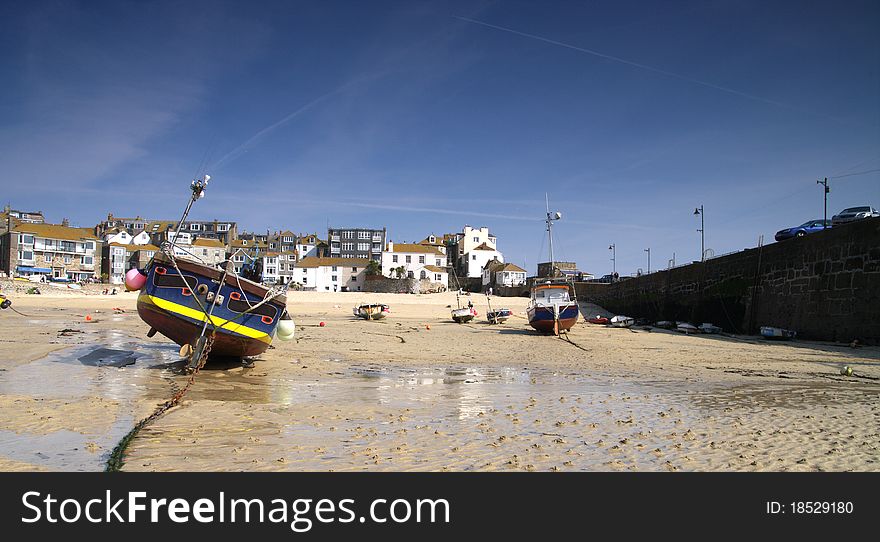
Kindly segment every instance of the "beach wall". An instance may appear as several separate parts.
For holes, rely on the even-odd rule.
[[[595,303],[614,313],[657,320],[675,320],[696,323],[711,322],[731,332],[756,334],[761,326],[773,326],[797,331],[799,338],[847,342],[857,339],[868,344],[880,344],[880,217],[853,223],[803,237],[797,238],[611,284],[576,283],[578,299]]]

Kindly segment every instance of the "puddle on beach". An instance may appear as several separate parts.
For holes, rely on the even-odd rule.
[[[75,471],[102,470],[107,457],[116,443],[135,424],[138,402],[159,400],[170,395],[172,368],[179,361],[178,350],[174,345],[142,343],[116,331],[88,333],[89,343],[58,350],[41,359],[0,372],[0,398],[11,401],[23,399],[72,406],[71,418],[78,418],[77,407],[85,411],[97,401],[119,407],[107,410],[107,419],[90,423],[86,420],[59,420],[60,426],[68,422],[90,427],[83,431],[73,431],[50,425],[37,431],[0,429],[0,456],[54,470]],[[56,415],[49,408],[42,413],[37,406],[32,409],[50,419]]]
[[[777,416],[780,411],[794,421],[818,405],[841,405],[865,400],[865,390],[829,382],[778,381],[733,385],[654,380],[628,380],[601,374],[555,372],[541,368],[456,366],[425,368],[390,367],[377,364],[350,366],[340,359],[331,362],[339,370],[317,378],[298,375],[295,367],[251,370],[211,362],[200,375],[183,408],[174,410],[146,430],[134,447],[139,466],[174,463],[176,469],[255,470],[279,466],[270,462],[280,455],[288,467],[300,470],[467,470],[533,467],[539,470],[564,466],[573,470],[609,470],[618,461],[630,467],[659,471],[671,459],[697,453],[685,439],[711,439],[713,427],[725,428],[751,417],[759,427],[762,417]],[[95,398],[119,402],[119,408],[103,430],[83,433],[63,429],[43,433],[0,430],[0,456],[57,470],[100,470],[116,442],[145,414],[144,404],[153,405],[170,396],[173,382],[182,386],[182,378],[171,370],[179,360],[176,346],[166,343],[143,343],[115,331],[97,335],[98,342],[66,348],[40,360],[0,372],[0,395],[85,401]],[[215,401],[208,417],[199,416],[199,401]],[[203,463],[189,465],[178,458],[196,454]],[[125,362],[123,367],[103,366],[107,362]]]

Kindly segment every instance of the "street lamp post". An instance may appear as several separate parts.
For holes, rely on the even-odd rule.
[[[612,255],[611,260],[613,265],[612,276],[616,273],[616,246],[615,244],[611,244],[608,249],[612,251]]]
[[[701,219],[701,228],[696,231],[701,232],[701,262],[705,260],[705,253],[704,230],[704,214],[703,205],[695,209],[694,215],[699,215]]]
[[[821,184],[824,185],[824,201],[823,224],[823,229],[827,229],[827,203],[828,193],[830,192],[830,188],[828,185],[828,179],[827,177],[822,180],[817,180],[817,184]]]
[[[648,248],[643,250],[647,253],[647,273],[649,274],[651,273],[650,254],[651,250],[652,249]]]

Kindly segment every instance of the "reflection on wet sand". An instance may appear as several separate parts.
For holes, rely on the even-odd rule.
[[[379,324],[353,319],[345,295],[293,292],[290,300],[293,317],[302,323],[295,341],[278,343],[249,368],[236,361],[211,360],[181,403],[142,431],[133,443],[124,470],[554,470],[877,470],[880,453],[880,348],[803,343],[771,344],[751,339],[709,339],[672,333],[619,330],[581,324],[572,329],[571,338],[579,346],[531,332],[523,318],[498,326],[448,323],[448,308],[455,296],[394,296],[392,318]],[[113,299],[86,297],[27,299],[18,305],[34,318],[6,318],[0,348],[0,470],[100,470],[119,438],[185,384],[176,346],[158,336],[150,339],[134,310],[134,295],[123,294]],[[507,298],[515,312],[523,310],[526,300]],[[842,365],[856,367],[852,378],[839,374]],[[362,300],[381,301],[379,293]]]

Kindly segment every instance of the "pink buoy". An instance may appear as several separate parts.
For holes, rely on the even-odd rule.
[[[133,291],[140,290],[146,284],[146,275],[138,269],[134,268],[128,271],[125,276],[125,286],[128,291]]]

